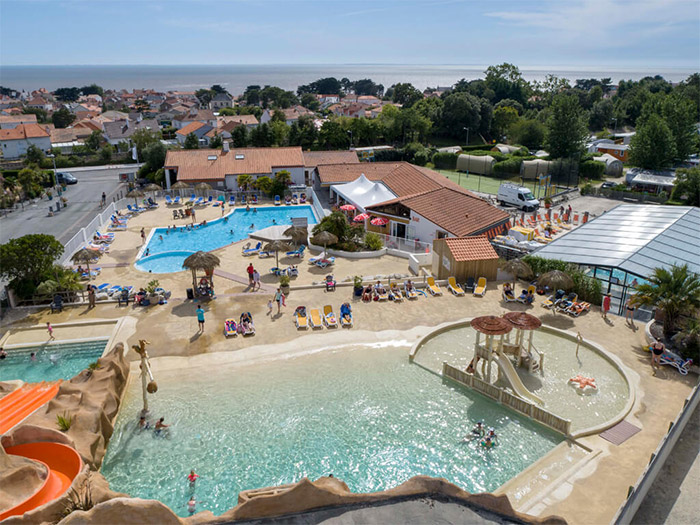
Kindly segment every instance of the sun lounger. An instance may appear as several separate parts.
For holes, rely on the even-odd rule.
[[[258,242],[255,247],[256,248],[252,248],[244,249],[242,253],[243,255],[244,256],[250,256],[258,254],[260,251],[262,246],[262,242]]]
[[[205,203],[208,204],[212,204],[213,200],[213,196],[210,195],[208,198],[209,199],[206,199]]]
[[[435,296],[439,296],[443,294],[442,290],[440,288],[436,283],[434,277],[431,276],[427,278],[427,288],[431,295]]]
[[[241,203],[242,205],[246,205],[247,203],[246,196],[244,195],[242,195],[241,199]]]
[[[591,303],[580,301],[582,302],[574,302],[565,312],[577,318],[580,314],[590,310]]]
[[[450,276],[449,278],[448,276],[448,290],[450,290],[453,294],[457,296],[461,296],[465,295],[465,291],[462,288],[456,281],[456,279],[454,276]]]
[[[385,289],[381,288],[379,288],[375,285],[373,289],[375,296],[376,297],[378,301],[385,301],[389,299],[389,296]]]
[[[322,318],[319,310],[315,308],[309,310],[309,318],[310,326],[315,329],[316,328],[323,328],[323,323]]]
[[[534,295],[536,292],[536,288],[534,285],[530,285],[526,291],[517,298],[517,301],[523,304],[531,304],[534,300]],[[528,293],[531,293],[531,299],[528,299],[527,296]]]
[[[251,196],[250,203],[252,204],[258,204],[258,198],[257,194],[255,194]]]
[[[194,203],[195,206],[198,206],[206,204],[204,199],[203,197],[199,197]]]
[[[238,333],[244,336],[255,335],[255,329],[252,316],[249,311],[241,314],[238,325],[237,329]],[[247,322],[247,329],[246,326],[246,320]]]
[[[685,359],[685,360],[678,356],[667,351],[662,354],[660,358],[660,364],[664,365],[668,365],[673,367],[677,369],[681,375],[687,375],[689,370],[693,363],[693,359]]]
[[[165,197],[166,205],[173,205],[174,203],[173,201],[169,195],[166,195]]]
[[[229,206],[234,206],[235,204],[236,198],[235,200],[235,195],[231,195],[229,201]]]
[[[333,310],[331,305],[325,305],[323,308],[324,319],[325,325],[329,328],[338,326],[337,318]]]
[[[274,205],[277,206],[279,206],[281,203],[279,195],[275,195],[274,201]]]
[[[300,197],[300,204],[305,204],[306,202],[306,194],[304,193],[302,193]]]
[[[345,303],[341,305],[340,314],[340,323],[342,327],[348,327],[348,328],[353,326],[353,317],[351,307],[349,303]]]
[[[290,277],[298,277],[299,273],[298,274],[298,269],[295,265],[290,265],[286,270],[287,275]]]
[[[294,319],[297,329],[307,329],[309,325],[309,320],[307,315],[305,306],[300,306],[295,309],[294,315]]]
[[[512,288],[507,294],[505,290],[505,288],[502,292],[502,296],[504,301],[507,302],[515,302],[518,300],[517,299],[514,294]]]
[[[285,205],[291,205],[291,198],[290,196],[286,196],[285,199]]]
[[[273,252],[267,251],[260,251],[258,254],[259,258],[269,258],[274,256]]]
[[[114,286],[109,287],[105,290],[109,296],[113,296],[115,294],[121,292],[122,288],[122,287],[118,285],[114,285]]]
[[[99,285],[96,285],[95,288],[98,293],[99,292],[108,292],[106,291],[110,288],[110,284],[108,283],[103,283]]]
[[[415,289],[415,288],[411,286],[410,289],[407,282],[405,282],[404,285],[404,290],[406,297],[410,300],[419,298],[418,297],[418,293]]]
[[[297,194],[293,194],[292,197],[292,204],[296,205],[297,203],[298,205],[298,198]]]
[[[467,281],[464,286],[465,291],[472,292],[473,292],[475,285],[475,280],[473,277],[469,277],[468,279],[467,277]]]
[[[392,299],[397,302],[402,302],[404,299],[403,295],[398,285],[395,282],[391,284],[390,289],[390,299]]]
[[[306,248],[304,244],[302,244],[297,250],[286,252],[286,256],[291,257],[296,257],[303,258],[304,252]]]
[[[314,264],[319,267],[321,268],[325,268],[330,265],[333,265],[335,261],[335,257],[331,257],[329,258],[325,258],[317,260]]]
[[[556,303],[554,307],[556,311],[565,312],[577,301],[577,293],[571,292],[566,298],[562,298],[558,303]]]
[[[179,209],[179,216],[181,219],[185,219],[186,217],[186,216],[183,209]]]
[[[122,223],[112,223],[108,226],[108,230],[113,231],[123,231],[127,229],[127,225]]]
[[[224,334],[226,337],[233,336],[237,336],[237,324],[235,319],[230,318],[225,320],[224,327]]]
[[[129,203],[127,206],[127,208],[131,213],[136,214],[137,214],[146,210],[145,208],[141,207],[135,207],[137,206],[132,207]]]
[[[487,286],[487,282],[486,278],[482,277],[481,276],[478,280],[476,285],[474,289],[473,295],[476,296],[482,297],[485,295]]]
[[[187,203],[192,204],[194,204],[197,198],[195,194],[191,194],[190,198],[188,199]]]

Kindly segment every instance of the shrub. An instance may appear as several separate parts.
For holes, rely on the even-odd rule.
[[[535,256],[528,256],[523,257],[523,261],[527,263],[538,277],[543,274],[551,271],[558,270],[568,274],[572,278],[574,285],[572,289],[567,291],[576,293],[581,300],[595,304],[600,304],[602,297],[602,287],[600,281],[586,275],[575,265],[564,261],[553,259],[547,259]]]
[[[606,166],[606,164],[602,162],[593,160],[588,160],[581,163],[579,169],[579,175],[582,176],[594,179],[602,179],[603,177]]]
[[[587,181],[587,183],[583,185],[580,189],[580,193],[582,196],[585,195],[592,194],[593,192],[593,187],[591,183]]]
[[[413,163],[420,166],[424,166],[429,162],[430,158],[428,151],[424,150],[416,153],[413,159]]]
[[[160,286],[159,281],[154,279],[149,282],[146,287],[146,292],[150,293],[148,294],[153,294],[158,287]]]
[[[433,163],[437,169],[443,169],[454,170],[456,166],[458,155],[453,153],[443,152],[438,152],[433,155],[432,160]]]
[[[279,281],[280,286],[282,287],[286,287],[290,285],[290,277],[287,275],[281,275]]]
[[[523,159],[520,157],[511,157],[509,159],[495,163],[493,169],[495,173],[501,173],[516,174],[520,173],[520,169]]]
[[[67,415],[64,411],[63,415],[58,414],[56,417],[57,425],[60,430],[65,432],[69,430],[71,426],[73,421],[73,417]]]
[[[381,237],[375,233],[371,232],[367,232],[365,236],[364,241],[365,247],[371,251],[375,251],[379,250],[383,248],[383,243]]]

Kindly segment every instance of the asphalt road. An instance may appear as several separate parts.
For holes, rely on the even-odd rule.
[[[103,191],[107,194],[107,203],[111,202],[113,197],[120,191],[126,192],[126,185],[119,182],[117,175],[110,174],[70,171],[79,180],[77,184],[68,186],[64,195],[68,200],[68,205],[52,217],[47,216],[50,203],[55,208],[56,198],[52,201],[44,199],[32,204],[25,203],[24,209],[20,208],[0,218],[0,243],[32,233],[46,233],[55,236],[60,242],[65,243],[83,227],[87,225],[100,210],[101,195]]]

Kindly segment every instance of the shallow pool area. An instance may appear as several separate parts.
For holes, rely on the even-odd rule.
[[[147,244],[139,253],[139,258],[135,264],[136,269],[147,272],[160,273],[169,273],[182,271],[182,262],[189,255],[197,251],[211,251],[248,238],[250,233],[275,225],[292,225],[292,218],[306,218],[309,226],[317,224],[317,219],[311,206],[304,205],[276,206],[251,208],[250,210],[238,208],[222,217],[209,222],[206,225],[187,230],[187,222],[173,222],[176,228],[155,228],[150,235]]]
[[[353,345],[269,362],[182,367],[159,371],[158,359],[151,361],[160,390],[149,398],[152,417],[162,417],[171,425],[168,437],[158,437],[151,430],[139,431],[136,424],[141,405],[140,381],[132,374],[101,471],[114,489],[135,497],[159,499],[180,515],[187,515],[186,503],[193,493],[200,503],[196,508],[220,514],[235,505],[240,490],[278,485],[331,474],[347,483],[353,492],[371,492],[393,487],[418,474],[443,477],[471,492],[493,491],[560,443],[564,437],[480,395],[447,382],[407,360],[408,346]],[[477,419],[496,429],[501,444],[490,451],[462,439]],[[186,477],[192,468],[201,476],[192,490]]]
[[[67,380],[73,377],[101,357],[108,342],[107,338],[98,340],[66,343],[55,343],[6,349],[8,356],[0,362],[0,381],[17,380],[22,380],[28,383],[34,383],[44,381]],[[36,352],[36,359],[32,361],[31,352]]]
[[[576,357],[576,342],[543,328],[534,332],[533,343],[536,349],[544,353],[543,372],[530,373],[524,368],[515,368],[525,387],[545,401],[544,408],[561,417],[572,420],[572,432],[602,424],[614,418],[626,407],[631,394],[627,380],[611,362],[587,344],[582,344]],[[462,370],[466,369],[474,354],[475,331],[469,326],[457,326],[428,339],[419,348],[414,361],[440,375],[443,361]],[[578,375],[595,378],[598,390],[592,393],[583,394],[567,380]],[[498,367],[494,364],[492,368],[492,380],[496,381]],[[481,372],[481,364],[476,371]],[[504,382],[498,385],[507,386]]]

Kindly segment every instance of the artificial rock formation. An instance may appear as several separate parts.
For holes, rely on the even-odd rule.
[[[40,463],[34,461],[30,459],[6,454],[3,448],[0,447],[0,512],[7,510],[24,501],[27,494],[31,494],[37,491],[44,482],[48,474],[46,467]]]

